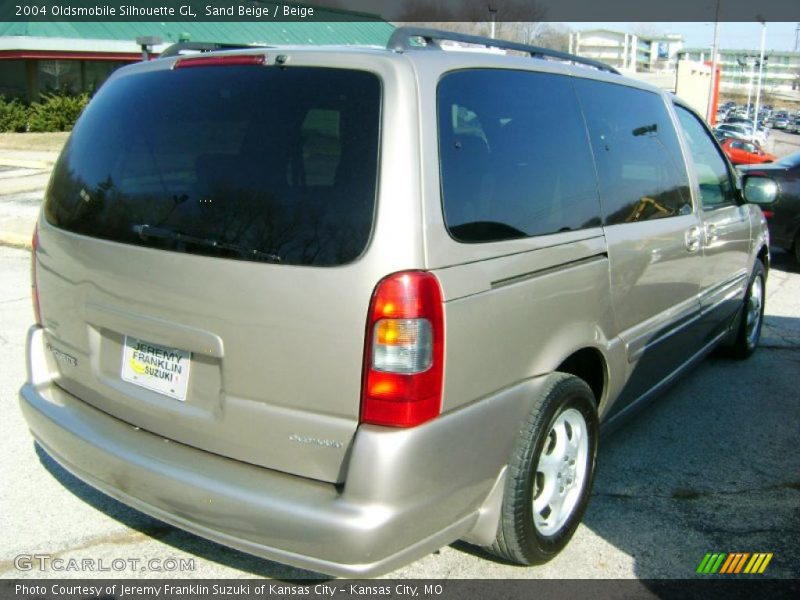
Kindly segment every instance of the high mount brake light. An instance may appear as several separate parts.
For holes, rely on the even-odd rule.
[[[421,271],[408,271],[390,275],[379,282],[374,291],[369,310],[365,343],[364,372],[362,392],[361,422],[392,427],[410,427],[434,418],[440,413],[443,381],[444,339],[444,325],[442,295],[439,282],[432,273]]]
[[[224,56],[192,56],[179,58],[174,64],[173,69],[196,67],[221,66],[245,66],[250,65],[259,66],[265,64],[266,55],[226,55]]]

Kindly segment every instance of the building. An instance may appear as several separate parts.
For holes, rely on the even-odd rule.
[[[620,70],[632,72],[653,72],[676,71],[677,55],[683,45],[683,37],[678,34],[669,34],[661,36],[639,35],[605,29],[593,29],[570,33],[569,51],[580,56],[601,61]]]
[[[0,22],[0,95],[32,101],[49,92],[92,93],[116,68],[142,59],[142,50],[135,39],[152,35],[164,41],[152,47],[153,54],[158,54],[171,44],[182,41],[269,45],[284,44],[349,44],[385,46],[393,30],[393,26],[377,17],[358,14],[359,21],[319,22],[77,22]]]
[[[721,70],[721,79],[720,84],[722,91],[746,93],[750,84],[755,89],[758,73],[758,61],[760,52],[756,50],[737,50],[719,49],[718,54],[718,64]],[[762,91],[766,93],[785,93],[800,89],[800,52],[778,51],[767,51],[765,55],[762,73]],[[712,52],[710,48],[687,48],[679,52],[679,57],[698,62],[711,62]]]
[[[713,89],[711,83],[712,70],[711,66],[700,62],[685,60],[680,60],[677,65],[677,73],[675,85],[675,94],[685,101],[701,115],[706,116],[709,111],[709,94],[713,95],[712,107],[717,107],[719,88],[718,86],[720,71],[718,67]],[[715,108],[708,117],[708,122],[714,126],[716,118]]]

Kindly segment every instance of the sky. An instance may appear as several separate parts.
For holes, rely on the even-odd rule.
[[[634,32],[638,29],[655,33],[678,33],[683,35],[685,47],[709,47],[713,44],[714,27],[713,23],[686,22],[652,22],[642,23],[620,22],[597,23],[575,22],[576,23],[563,23],[574,30],[604,28],[622,31]],[[727,49],[760,49],[761,24],[754,22],[724,22],[719,25],[720,47]],[[797,22],[767,22],[766,27],[765,50],[794,51]]]

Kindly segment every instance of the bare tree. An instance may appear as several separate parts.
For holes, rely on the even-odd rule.
[[[644,22],[636,23],[629,28],[630,33],[639,37],[657,37],[661,35],[657,28],[651,23]]]
[[[496,36],[508,39],[508,31],[513,30],[512,23],[541,21],[547,12],[531,0],[441,0],[436,3],[425,0],[400,0],[396,9],[400,16],[396,19],[397,23],[436,26],[466,33],[484,35],[488,34],[494,20]]]
[[[559,23],[539,22],[532,23],[521,23],[517,24],[520,31],[519,41],[525,43],[565,52],[569,51],[569,38],[571,31],[569,28]]]
[[[511,41],[547,48],[564,52],[569,52],[569,37],[571,30],[563,24],[531,21],[532,22],[503,22],[497,23],[495,28],[496,38]],[[439,21],[432,22],[395,22],[397,26],[409,25],[437,29],[487,37],[492,27],[488,21],[462,22]]]

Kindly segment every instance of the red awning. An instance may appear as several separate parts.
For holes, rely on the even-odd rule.
[[[47,60],[89,60],[112,61],[127,61],[132,62],[141,60],[141,53],[117,52],[87,52],[65,51],[29,50],[0,50],[0,60],[36,59]]]

